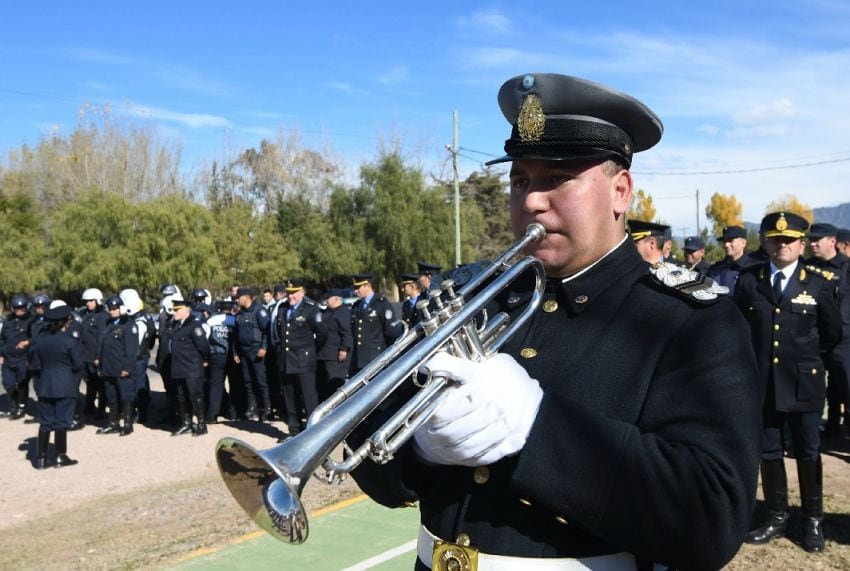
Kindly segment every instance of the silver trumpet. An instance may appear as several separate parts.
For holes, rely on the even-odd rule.
[[[391,460],[396,452],[433,413],[445,399],[451,380],[433,375],[420,384],[415,374],[421,365],[438,351],[446,351],[463,358],[482,360],[496,352],[533,314],[541,302],[545,285],[545,273],[540,262],[529,255],[510,263],[530,243],[541,240],[546,234],[540,223],[531,223],[523,237],[457,290],[454,280],[444,280],[439,289],[431,292],[431,309],[425,299],[416,304],[423,319],[413,328],[408,330],[364,369],[350,379],[311,414],[306,430],[283,443],[261,451],[234,438],[223,438],[217,444],[216,453],[219,470],[232,495],[245,511],[261,528],[282,541],[299,545],[307,539],[309,530],[307,516],[300,500],[301,491],[309,478],[321,466],[324,472],[316,477],[328,483],[338,482],[366,459],[382,464]],[[410,378],[420,389],[358,449],[351,450],[344,441],[356,427],[400,386]],[[514,320],[503,312],[487,319],[486,306],[529,269],[535,273],[535,290],[528,304]],[[337,461],[329,456],[340,445],[346,446],[345,460]]]

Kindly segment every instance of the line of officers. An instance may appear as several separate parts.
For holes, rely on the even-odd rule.
[[[750,325],[752,342],[759,369],[759,384],[763,397],[761,476],[768,519],[750,532],[745,541],[761,545],[787,533],[789,519],[787,481],[783,459],[786,452],[796,460],[802,507],[802,547],[811,552],[821,552],[825,547],[822,525],[823,510],[822,469],[820,453],[822,439],[842,437],[850,422],[848,399],[850,392],[850,231],[827,223],[810,224],[802,217],[786,211],[765,215],[759,228],[760,249],[746,254],[747,232],[740,226],[727,226],[717,240],[723,243],[726,257],[709,268],[702,259],[705,245],[697,236],[685,239],[685,269],[693,271],[693,280],[712,279],[727,288]],[[668,226],[642,221],[629,221],[630,232],[642,257],[650,264],[664,263],[663,243]],[[807,238],[812,256],[802,258]],[[827,421],[821,423],[825,399],[827,404]]]

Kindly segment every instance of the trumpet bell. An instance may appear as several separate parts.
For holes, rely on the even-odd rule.
[[[222,438],[217,445],[216,454],[219,470],[230,492],[246,513],[264,530],[279,540],[292,544],[300,544],[307,540],[309,530],[307,517],[300,499],[300,491],[289,484],[287,475],[272,468],[276,463],[263,451],[259,451],[245,443],[233,438]]]

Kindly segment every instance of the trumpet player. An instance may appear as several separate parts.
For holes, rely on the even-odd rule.
[[[423,363],[421,370],[453,380],[443,403],[393,460],[384,466],[365,462],[353,473],[361,487],[380,503],[397,508],[417,501],[421,515],[415,569],[445,568],[528,569],[588,569],[720,568],[734,556],[746,535],[754,503],[759,451],[759,409],[755,364],[745,323],[735,306],[711,285],[664,280],[641,259],[624,226],[634,184],[630,168],[634,153],[651,149],[662,138],[662,122],[648,107],[628,95],[590,81],[557,74],[536,73],[513,77],[500,88],[498,102],[513,131],[505,143],[506,155],[491,163],[510,163],[510,220],[518,237],[532,221],[544,225],[546,236],[526,249],[546,267],[547,279],[545,297],[532,319],[491,358],[472,362],[441,351]],[[518,284],[495,302],[508,310],[522,305],[531,296]],[[348,441],[353,444],[371,432],[364,425]]]

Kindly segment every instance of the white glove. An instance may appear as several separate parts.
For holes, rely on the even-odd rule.
[[[421,458],[434,464],[477,466],[491,464],[522,449],[538,412],[543,393],[538,383],[509,355],[500,353],[483,362],[476,362],[458,358],[441,351],[424,363],[420,370],[436,376],[447,377],[458,383],[446,389],[447,397],[434,414],[414,433],[414,448]]]

